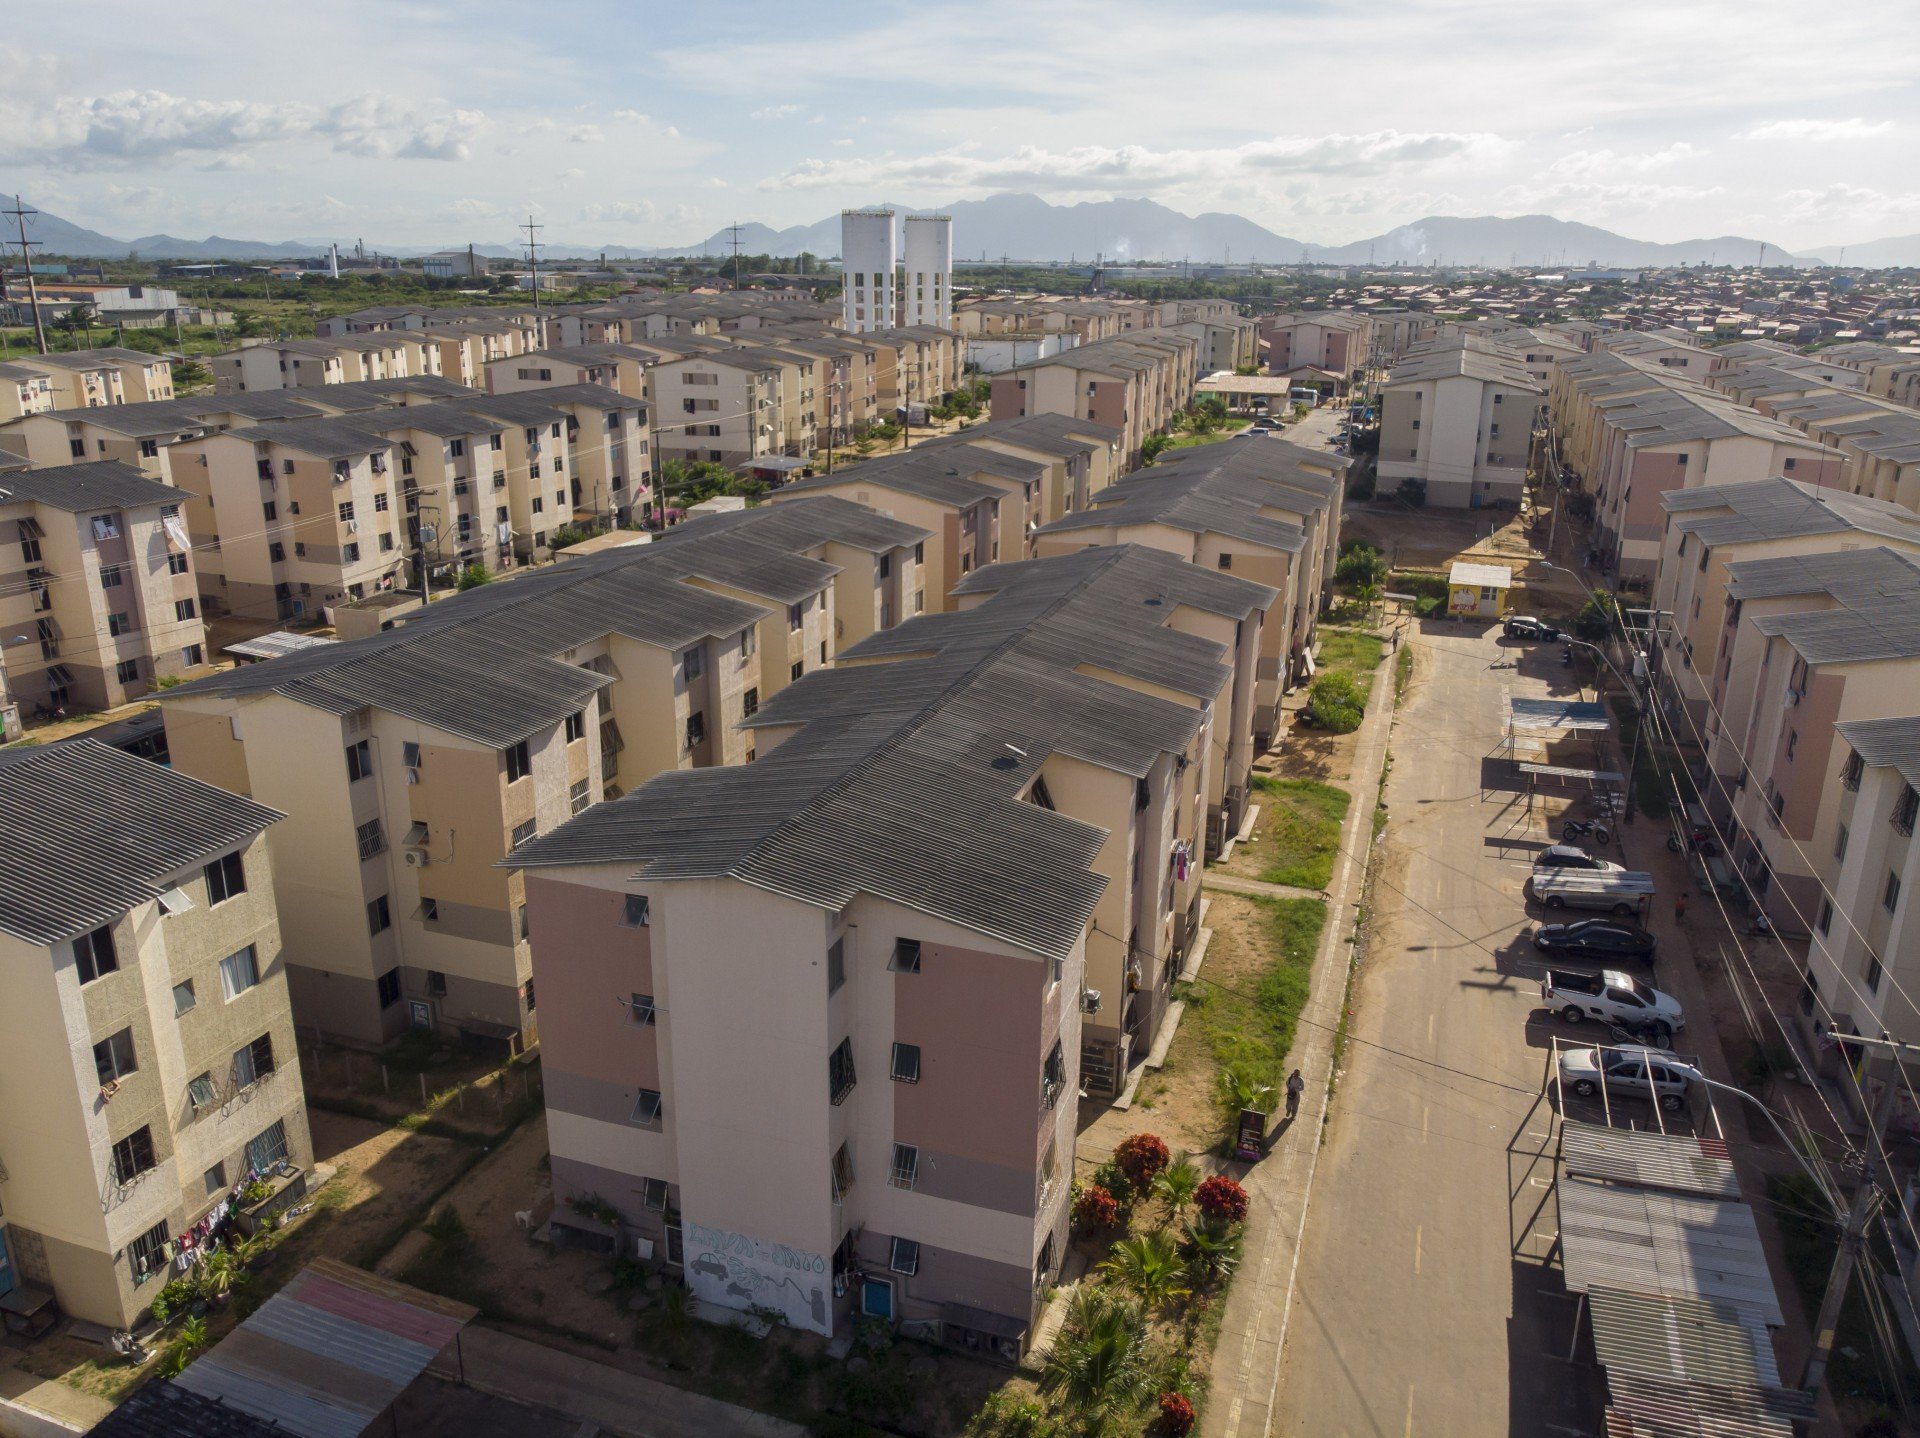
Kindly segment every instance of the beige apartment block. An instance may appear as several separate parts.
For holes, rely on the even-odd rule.
[[[1266,346],[1265,360],[1268,373],[1285,376],[1314,370],[1345,383],[1368,364],[1372,338],[1372,323],[1363,315],[1349,311],[1329,310],[1262,316],[1258,323],[1259,340]]]
[[[921,453],[956,447],[980,448],[1045,466],[1038,523],[1044,524],[1084,509],[1121,476],[1121,431],[1114,427],[1061,415],[1039,414],[975,426],[916,445]]]
[[[727,350],[659,363],[650,373],[657,407],[657,441],[660,460],[709,461],[739,469],[764,456],[780,453],[778,440],[786,428],[780,412],[783,398],[782,373],[788,363],[761,350],[750,354]]]
[[[1203,568],[1225,572],[1274,588],[1279,596],[1264,621],[1250,724],[1254,749],[1264,753],[1281,731],[1280,698],[1309,671],[1319,615],[1328,594],[1337,550],[1344,480],[1325,453],[1277,441],[1262,444],[1207,447],[1133,475],[1098,496],[1091,507],[1043,526],[1034,538],[1037,555],[1068,554],[1094,545],[1137,544],[1164,551]]]
[[[1717,351],[1704,348],[1695,337],[1666,330],[1657,332],[1643,331],[1623,331],[1598,335],[1593,339],[1592,350],[1629,357],[1688,379],[1704,382],[1712,371]]]
[[[171,762],[182,771],[275,805],[294,819],[273,835],[298,1020],[352,1042],[383,1044],[411,1025],[530,1040],[537,1030],[519,881],[493,865],[533,835],[666,770],[747,763],[757,741],[741,724],[788,684],[830,662],[842,634],[859,635],[900,613],[903,593],[919,584],[912,552],[921,532],[839,502],[825,500],[693,522],[661,542],[615,550],[444,599],[390,630],[244,667],[165,692]]]
[[[47,376],[56,409],[86,409],[122,404],[133,398],[145,398],[127,394],[119,364],[94,351],[31,355],[10,362]],[[146,360],[161,363],[148,356],[140,356]]]
[[[0,862],[0,1072],[0,1150],[5,1156],[0,1247],[18,1284],[51,1292],[63,1314],[110,1329],[131,1328],[176,1269],[180,1241],[223,1205],[249,1173],[307,1169],[312,1161],[266,831],[281,814],[94,741],[84,739],[0,754],[0,821],[10,833],[38,833],[44,842],[7,845]]]
[[[831,1337],[865,1318],[920,1323],[945,1342],[1011,1360],[1024,1351],[1064,1255],[1078,1091],[1109,1091],[1158,1021],[1200,891],[1196,798],[1232,674],[1224,645],[1172,627],[1182,614],[1229,630],[1267,591],[1144,551],[1118,550],[988,570],[977,582],[994,593],[965,614],[922,618],[873,638],[757,714],[758,762],[729,773],[669,775],[530,844],[509,861],[525,871],[537,974],[549,1013],[543,1039],[558,1234],[567,1241],[639,1255],[683,1273],[699,1297],[728,1308],[773,1307],[792,1325]],[[617,1229],[578,1213],[573,1200],[613,1207]],[[938,774],[939,804],[913,799]]]
[[[0,423],[51,411],[55,406],[52,378],[42,371],[10,362],[0,363]]]
[[[1818,866],[1843,846],[1838,828],[1843,787],[1833,781],[1840,770],[1836,725],[1906,715],[1920,670],[1920,641],[1900,626],[1889,629],[1884,616],[1920,607],[1920,560],[1888,547],[1736,562],[1729,570],[1728,594],[1739,614],[1718,730],[1710,736],[1707,753],[1718,807],[1732,806],[1729,853],[1779,932],[1805,936],[1815,925],[1819,901]]]
[[[1653,607],[1666,617],[1660,630],[1660,676],[1684,711],[1679,737],[1699,743],[1718,730],[1717,712],[1724,706],[1740,610],[1728,595],[1729,567],[1745,561],[1858,551],[1879,545],[1920,557],[1920,516],[1900,506],[1846,493],[1835,493],[1781,477],[1693,490],[1670,491],[1662,499],[1668,518],[1653,596]]]
[[[483,389],[496,394],[561,385],[602,384],[629,398],[639,400],[649,398],[647,371],[656,358],[654,352],[616,343],[556,346],[491,361],[484,366]]]
[[[1063,353],[992,376],[990,418],[997,421],[1045,413],[1092,420],[1121,430],[1125,469],[1138,467],[1145,437],[1165,429],[1175,413],[1190,400],[1198,377],[1198,343],[1192,336],[1176,332],[1144,332],[1123,338],[1083,344]]]
[[[1426,504],[1444,508],[1517,507],[1523,492],[1534,427],[1542,407],[1544,392],[1512,349],[1474,336],[1456,335],[1411,348],[1394,367],[1382,391],[1378,480],[1389,491],[1409,477],[1426,483]]]
[[[69,710],[113,708],[206,663],[206,638],[196,571],[183,509],[192,497],[116,461],[0,471],[0,667],[6,670],[11,704],[35,717]]]

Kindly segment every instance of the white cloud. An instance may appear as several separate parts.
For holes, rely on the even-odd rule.
[[[1608,149],[1576,151],[1563,156],[1547,167],[1548,173],[1573,177],[1601,179],[1613,175],[1646,173],[1705,156],[1705,152],[1685,142],[1677,141],[1657,151],[1638,153],[1623,153]]]
[[[1026,145],[1002,157],[983,157],[963,148],[909,158],[808,160],[792,170],[761,182],[765,190],[889,186],[976,190],[1016,187],[1097,192],[1156,190],[1245,175],[1301,173],[1336,173],[1355,176],[1376,175],[1399,166],[1492,161],[1506,155],[1512,144],[1499,136],[1483,133],[1407,133],[1385,130],[1359,135],[1281,136],[1228,148],[1154,150],[1142,145],[1088,146],[1059,152]]]
[[[507,212],[499,205],[491,201],[469,197],[453,201],[448,207],[451,214],[460,219],[469,221],[495,219],[502,217]]]
[[[1779,119],[1761,123],[1744,132],[1739,138],[1760,141],[1774,140],[1789,141],[1831,142],[1869,139],[1889,133],[1894,128],[1891,120],[1873,122],[1855,117],[1841,120],[1827,120],[1804,118]]]
[[[1892,194],[1872,188],[1844,183],[1835,183],[1818,188],[1801,188],[1788,191],[1780,197],[1783,215],[1791,221],[1816,224],[1842,221],[1855,226],[1901,220],[1920,214],[1920,194]]]
[[[763,107],[750,112],[750,118],[762,121],[776,120],[793,117],[803,113],[804,107],[795,103],[787,103],[778,105]]]
[[[695,207],[682,203],[660,204],[648,200],[589,205],[581,209],[577,218],[582,222],[627,225],[686,224],[698,219],[699,213]]]
[[[634,109],[621,109],[613,112],[612,119],[623,123],[646,124],[651,123],[649,116]]]
[[[598,144],[604,142],[606,136],[599,126],[588,124],[574,127],[568,132],[567,138],[570,143],[585,144]]]

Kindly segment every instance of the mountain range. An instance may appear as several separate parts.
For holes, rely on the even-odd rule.
[[[1820,264],[1840,261],[1839,246],[1799,256],[1759,239],[1727,235],[1666,244],[1634,239],[1603,229],[1546,215],[1424,218],[1375,236],[1341,245],[1321,245],[1276,233],[1237,214],[1213,212],[1189,216],[1148,199],[1125,199],[1057,205],[1028,194],[1004,194],[958,202],[939,211],[953,217],[956,258],[1046,261],[1136,260],[1287,263],[1526,266],[1596,265],[1629,268],[1718,263]],[[122,241],[42,211],[32,224],[43,254],[105,259],[129,255],[170,260],[260,260],[321,254],[329,242],[312,238],[267,242],[213,236],[197,241],[159,233]],[[778,230],[756,222],[738,226],[741,253],[833,256],[839,250],[839,215]],[[736,239],[728,228],[697,242],[651,248],[561,241],[542,246],[546,258],[638,258],[731,253]],[[1844,258],[1856,267],[1920,266],[1920,234],[1847,245]],[[475,245],[488,258],[516,258],[523,252],[512,245]],[[385,253],[410,256],[450,247],[383,247]]]

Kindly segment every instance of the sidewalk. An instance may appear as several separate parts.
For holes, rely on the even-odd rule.
[[[1206,871],[1202,880],[1204,888],[1255,897],[1276,898],[1301,898],[1320,899],[1328,896],[1319,890],[1275,884]],[[1371,782],[1377,784],[1377,774]]]
[[[618,1438],[803,1438],[806,1430],[798,1425],[522,1339],[486,1326],[467,1327],[458,1341],[458,1356],[450,1352],[435,1362],[431,1371],[482,1393],[576,1418]]]
[[[1394,711],[1393,658],[1388,654],[1377,667],[1348,786],[1353,796],[1342,829],[1340,862],[1325,896],[1329,910],[1290,1064],[1309,1078],[1300,1118],[1275,1130],[1267,1156],[1240,1177],[1250,1199],[1243,1263],[1227,1300],[1201,1432],[1204,1438],[1262,1438],[1271,1430],[1281,1354],[1291,1310],[1299,1238],[1304,1229],[1329,1095],[1333,1040],[1345,1000],[1353,935],[1371,840],[1371,824]],[[1206,886],[1241,892],[1319,898],[1319,893],[1209,875]]]

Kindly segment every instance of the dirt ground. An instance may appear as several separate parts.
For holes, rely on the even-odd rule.
[[[413,1044],[413,1035],[382,1054],[304,1040],[300,1046],[302,1081],[311,1100],[387,1123],[432,1124],[475,1136],[491,1135],[507,1125],[513,1106],[537,1099],[540,1089],[537,1061],[504,1068],[505,1049],[495,1044]]]

